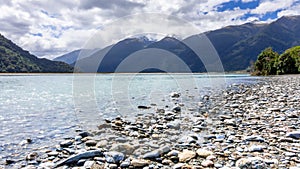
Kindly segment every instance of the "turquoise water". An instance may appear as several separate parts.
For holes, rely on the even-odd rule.
[[[246,75],[217,75],[197,74],[96,74],[81,74],[77,75],[69,74],[50,74],[42,75],[37,74],[33,75],[0,75],[0,160],[12,155],[17,156],[21,156],[26,152],[39,147],[55,145],[60,140],[66,137],[71,137],[75,135],[75,129],[81,128],[86,129],[92,128],[99,124],[103,118],[110,118],[118,115],[130,117],[139,112],[137,105],[150,105],[165,106],[168,102],[170,98],[169,93],[175,91],[183,94],[188,93],[190,97],[184,96],[180,98],[180,102],[192,104],[197,102],[203,95],[208,94],[213,90],[220,90],[228,85],[235,83],[257,83],[257,78]],[[34,143],[27,146],[20,145],[21,141],[30,137]]]

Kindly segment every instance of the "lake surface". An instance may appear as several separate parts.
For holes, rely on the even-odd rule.
[[[22,157],[28,151],[44,146],[52,146],[56,144],[65,137],[74,137],[76,129],[89,129],[95,127],[102,122],[104,118],[112,118],[119,115],[124,116],[129,118],[139,111],[136,106],[143,105],[148,106],[152,105],[165,106],[170,98],[168,94],[175,91],[184,94],[188,91],[192,93],[193,97],[182,97],[181,103],[195,103],[204,95],[208,94],[213,90],[221,90],[227,86],[236,83],[256,83],[259,78],[246,75],[219,75],[197,74],[88,74],[80,74],[76,75],[70,74],[34,74],[32,75],[0,75],[0,161],[11,156],[18,156]],[[19,143],[28,138],[32,138],[34,144],[30,144],[26,146]]]

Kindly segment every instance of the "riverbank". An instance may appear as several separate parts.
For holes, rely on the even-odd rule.
[[[209,95],[205,95],[199,100],[194,100],[195,104],[181,102],[181,97],[188,97],[190,93],[183,93],[179,95],[175,93],[169,94],[172,101],[167,107],[160,107],[154,104],[140,108],[141,112],[133,118],[128,119],[120,117],[99,122],[98,130],[90,131],[78,131],[78,135],[72,138],[66,138],[55,147],[51,148],[41,148],[36,151],[28,153],[24,160],[18,161],[11,159],[6,159],[7,164],[4,168],[74,168],[78,167],[85,168],[192,168],[295,168],[300,167],[300,122],[299,118],[300,112],[300,75],[278,76],[266,78],[258,84],[243,84],[233,85],[221,92],[214,92]]]

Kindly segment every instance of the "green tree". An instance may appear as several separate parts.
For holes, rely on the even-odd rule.
[[[276,74],[277,70],[276,65],[276,61],[279,55],[278,53],[273,51],[271,47],[269,47],[262,51],[258,56],[258,58],[254,65],[254,70],[253,74],[256,75],[272,75]]]
[[[293,74],[300,73],[300,46],[296,46],[287,50],[281,55],[279,56],[278,61],[277,70],[277,74]]]

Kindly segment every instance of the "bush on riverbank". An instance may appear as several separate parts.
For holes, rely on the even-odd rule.
[[[271,75],[291,74],[295,74],[300,73],[300,46],[296,46],[286,50],[283,54],[279,55],[278,53],[272,50],[272,48],[267,48],[258,55],[258,59],[257,60],[254,64],[254,69],[252,73],[252,75],[264,75],[262,76]]]

